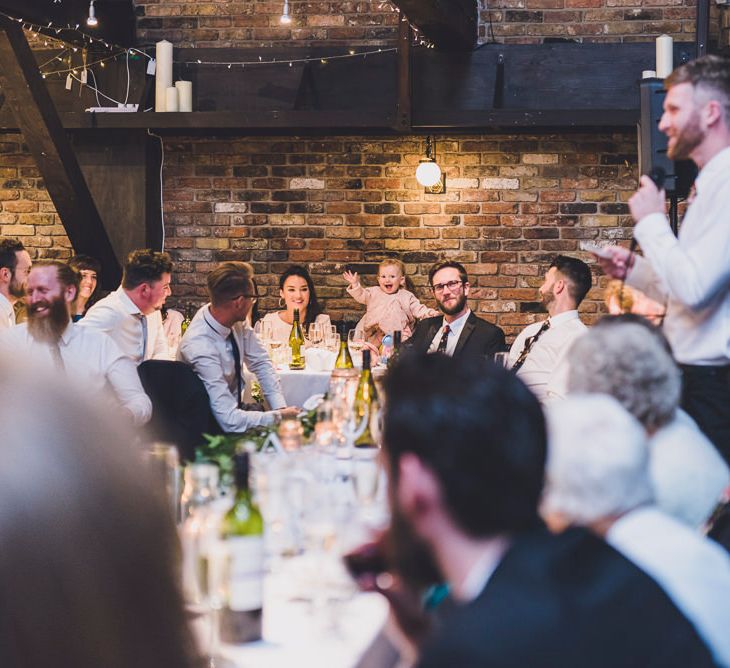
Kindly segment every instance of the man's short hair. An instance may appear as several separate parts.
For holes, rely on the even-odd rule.
[[[555,267],[567,280],[569,293],[575,302],[576,307],[580,304],[592,286],[592,277],[590,269],[586,263],[576,258],[563,255],[557,255],[550,265],[550,268]]]
[[[716,55],[705,55],[682,65],[677,68],[666,78],[664,83],[666,89],[684,83],[690,83],[695,89],[709,95],[711,99],[715,99],[722,105],[725,123],[730,126],[730,60]]]
[[[458,262],[449,260],[445,260],[436,263],[429,269],[428,277],[429,285],[433,286],[433,276],[439,271],[446,268],[453,268],[457,270],[459,274],[460,280],[464,283],[468,283],[468,276],[466,270],[462,264]]]
[[[558,512],[578,524],[588,524],[604,518],[619,515],[652,501],[654,497],[649,471],[649,448],[646,434],[641,426],[614,398],[604,395],[578,395],[550,405],[546,411],[549,437],[546,483],[542,506],[543,513]]]
[[[254,270],[249,263],[238,261],[228,261],[220,264],[207,275],[207,286],[211,302],[215,307],[244,294],[250,295],[253,288],[253,282]]]
[[[32,270],[44,267],[56,267],[57,279],[63,288],[74,287],[78,293],[80,282],[80,276],[69,264],[60,260],[52,259],[42,259],[34,262]]]
[[[485,537],[507,531],[519,531],[534,527],[539,521],[538,504],[542,488],[546,453],[546,428],[539,402],[516,376],[486,360],[411,353],[406,353],[385,377],[384,442],[394,486],[397,481],[398,461],[406,453],[413,453],[433,472],[440,482],[446,509],[454,522],[466,533],[474,537]]]
[[[152,283],[161,280],[163,274],[172,272],[172,262],[170,257],[167,253],[154,251],[150,249],[132,251],[128,256],[124,268],[122,280],[122,287],[131,290],[144,283]]]
[[[647,324],[627,321],[625,317],[604,318],[575,342],[569,352],[569,365],[568,388],[571,393],[600,393],[612,396],[647,429],[652,431],[664,425],[673,418],[681,396],[681,374],[669,352],[662,342],[662,337]]]
[[[8,268],[12,274],[15,270],[17,263],[17,257],[16,253],[25,250],[24,245],[18,240],[10,238],[2,238],[0,241],[0,268]]]

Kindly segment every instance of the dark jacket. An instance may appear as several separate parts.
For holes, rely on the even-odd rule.
[[[505,339],[504,332],[497,326],[479,318],[471,311],[460,335],[453,356],[467,355],[478,356],[490,356],[505,349]],[[418,353],[426,353],[443,322],[442,315],[421,320],[417,325],[411,337],[406,343],[409,348]]]

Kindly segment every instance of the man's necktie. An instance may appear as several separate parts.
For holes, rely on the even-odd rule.
[[[543,323],[538,332],[526,340],[523,349],[511,369],[512,372],[516,373],[524,363],[531,349],[542,334],[550,328],[550,320],[546,319]]]
[[[60,347],[58,342],[50,344],[50,350],[56,367],[60,372],[65,373],[65,365],[61,354]]]
[[[231,343],[237,382],[237,405],[240,409],[242,405],[242,399],[241,399],[243,387],[243,383],[240,352],[239,348],[232,331],[231,332],[228,337],[229,342]]]
[[[447,347],[448,341],[448,337],[451,330],[448,324],[446,324],[443,329],[442,337],[441,338],[437,350],[438,353],[446,354]]]
[[[146,351],[148,336],[148,325],[147,318],[143,313],[139,313],[135,316],[140,320],[142,328],[142,351],[141,358],[143,362],[146,357]]]

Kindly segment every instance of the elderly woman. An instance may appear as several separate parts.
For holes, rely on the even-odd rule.
[[[74,322],[80,320],[88,309],[97,299],[98,278],[101,271],[101,266],[99,261],[90,256],[81,254],[82,255],[76,255],[69,260],[67,264],[79,274],[80,280],[79,290],[76,299],[72,305],[72,318]]]
[[[271,335],[274,340],[284,342],[288,341],[293,322],[295,309],[299,310],[300,322],[305,333],[311,323],[317,323],[327,327],[331,325],[329,315],[323,314],[317,298],[316,290],[310,275],[305,267],[298,265],[292,265],[285,270],[279,279],[280,297],[280,302],[285,307],[281,310],[267,314],[262,320],[262,326],[270,325],[271,329]]]
[[[571,347],[568,386],[569,393],[601,393],[613,396],[641,423],[650,438],[651,457],[650,472],[658,505],[669,514],[696,528],[706,522],[730,481],[730,471],[721,456],[689,416],[678,407],[681,391],[680,373],[661,334],[646,321],[638,316],[605,317]]]

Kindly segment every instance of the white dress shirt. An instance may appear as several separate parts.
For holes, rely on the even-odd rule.
[[[14,308],[10,301],[2,294],[0,294],[0,330],[14,326],[16,323]]]
[[[564,398],[567,393],[568,359],[568,352],[573,342],[588,330],[580,320],[577,310],[571,310],[549,317],[550,327],[540,335],[533,345],[517,375],[537,397],[542,403],[555,399]],[[509,352],[509,366],[514,365],[525,345],[526,340],[540,330],[545,321],[539,321],[527,326],[516,338]]]
[[[452,357],[464,326],[472,310],[468,309],[463,315],[449,323],[444,319],[441,326],[434,337],[428,350],[428,353],[432,353],[437,352],[445,326],[448,324],[449,330],[445,354]]]
[[[119,348],[137,364],[149,359],[172,360],[164,330],[160,312],[156,311],[146,316],[147,322],[147,336],[146,345],[143,354],[143,325],[141,321],[142,314],[120,285],[118,289],[94,304],[79,322],[81,326],[88,327],[101,331],[113,338]]]
[[[638,257],[627,278],[627,283],[637,287],[655,300],[668,302],[663,328],[678,363],[699,365],[724,365],[730,363],[730,224],[728,220],[730,209],[730,146],[713,157],[700,172],[696,180],[696,197],[688,208],[676,238],[671,230],[666,215],[658,213],[650,214],[639,221],[634,230],[634,235],[643,250],[645,258]]]
[[[178,350],[178,359],[192,366],[205,385],[210,401],[212,411],[224,432],[241,433],[253,427],[272,425],[277,417],[277,409],[286,407],[286,401],[282,393],[278,376],[265,349],[252,329],[246,323],[238,322],[231,329],[220,324],[210,313],[209,305],[204,305],[195,315],[182,338]],[[273,410],[268,412],[248,411],[240,409],[233,349],[228,337],[232,331],[237,343],[242,363],[256,375],[266,399]],[[242,382],[244,372],[242,367],[241,372]]]
[[[730,557],[720,545],[704,537],[653,507],[648,507],[629,512],[613,524],[606,536],[607,542],[651,576],[667,594],[681,612],[688,618],[711,651],[716,662],[721,666],[730,667]]]
[[[142,388],[135,364],[122,352],[111,338],[100,332],[70,323],[59,340],[59,349],[65,373],[84,389],[89,397],[104,396],[110,388],[121,406],[131,414],[135,425],[145,424],[150,418],[152,411],[151,401]],[[0,332],[0,348],[12,354],[28,354],[33,360],[56,369],[57,365],[49,345],[33,338],[28,331],[26,322]]]

